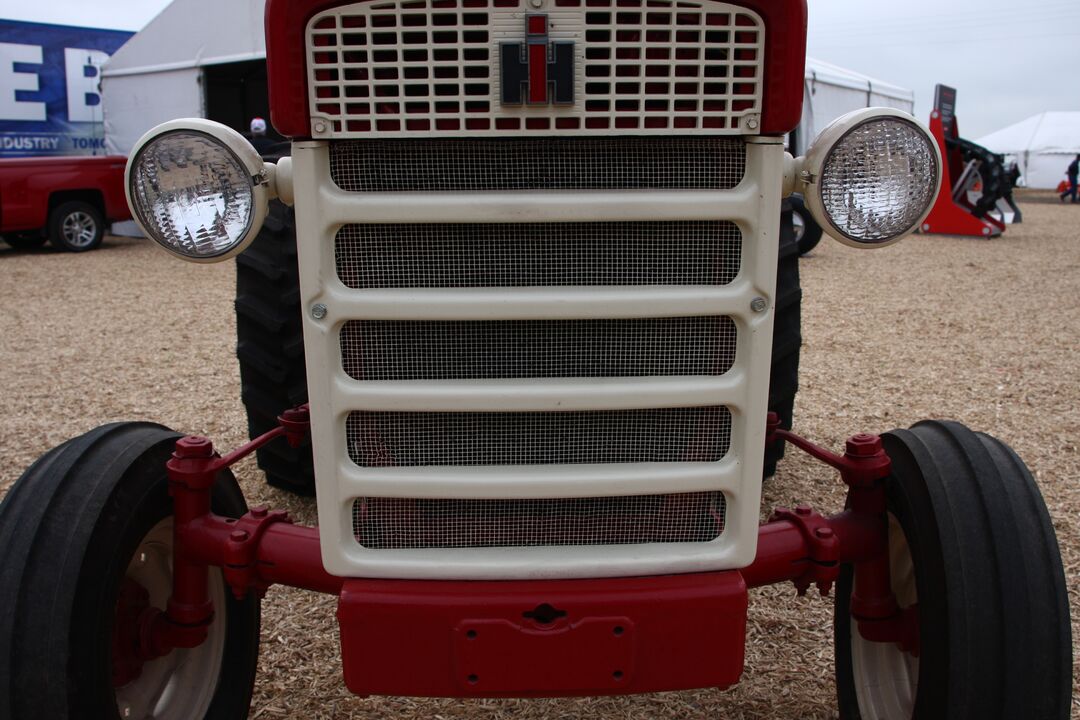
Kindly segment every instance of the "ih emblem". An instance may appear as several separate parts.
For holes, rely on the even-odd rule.
[[[543,14],[528,14],[526,18],[526,43],[505,42],[500,45],[501,65],[501,97],[503,105],[537,104],[574,104],[574,43],[570,41],[549,41],[547,16]]]

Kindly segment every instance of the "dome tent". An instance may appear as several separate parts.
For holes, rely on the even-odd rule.
[[[996,153],[1015,157],[1026,186],[1031,188],[1054,189],[1064,177],[1066,167],[1080,152],[1080,112],[1044,112],[981,138],[974,142]]]

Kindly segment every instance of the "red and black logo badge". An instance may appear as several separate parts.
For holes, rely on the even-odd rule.
[[[574,41],[548,41],[548,17],[543,14],[528,14],[526,18],[526,42],[505,42],[501,44],[501,98],[504,105],[574,104]]]

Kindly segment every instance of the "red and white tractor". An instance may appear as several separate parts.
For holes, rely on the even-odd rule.
[[[881,434],[853,434],[841,454],[821,448],[788,430],[768,408],[783,198],[798,192],[825,232],[851,246],[881,248],[918,229],[938,193],[943,158],[928,131],[903,112],[871,108],[840,118],[798,159],[784,153],[784,136],[800,120],[807,11],[804,0],[268,0],[266,21],[273,124],[292,141],[291,156],[269,164],[236,132],[204,120],[174,120],[147,133],[130,156],[127,178],[130,205],[146,234],[182,260],[209,262],[235,257],[256,237],[273,201],[294,208],[299,288],[300,305],[308,403],[281,411],[275,426],[238,449],[218,452],[210,440],[135,421],[101,427],[45,453],[11,489],[0,508],[0,712],[3,718],[243,718],[248,712],[258,652],[260,596],[275,583],[336,595],[345,683],[354,693],[473,698],[620,694],[734,685],[742,673],[749,588],[784,582],[836,595],[835,649],[839,709],[843,718],[1066,718],[1070,707],[1071,645],[1063,569],[1049,516],[1030,472],[1005,443],[952,422],[927,422]],[[319,528],[295,525],[284,512],[247,506],[229,467],[254,451],[311,444]],[[848,490],[847,506],[828,516],[802,505],[758,523],[765,449],[783,442],[834,468]]]

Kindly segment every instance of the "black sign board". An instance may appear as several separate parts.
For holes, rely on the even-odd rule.
[[[939,113],[942,120],[944,132],[948,135],[954,130],[954,125],[956,113],[956,103],[957,89],[940,84],[937,84],[935,91],[935,100],[934,109]]]

